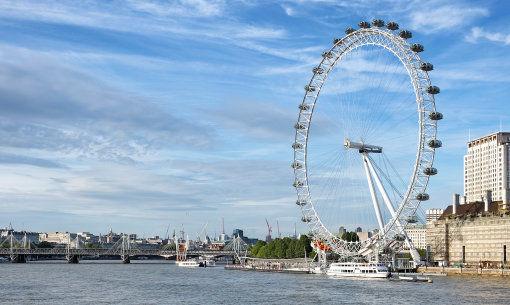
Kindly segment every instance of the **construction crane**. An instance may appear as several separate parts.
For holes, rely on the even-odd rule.
[[[277,219],[277,229],[278,233],[277,231],[278,235],[278,238],[281,239],[281,234],[279,228],[279,223]]]
[[[265,218],[268,230],[268,235],[266,237],[266,242],[270,242],[272,239],[271,235],[272,229],[268,222],[267,217],[266,220]]]
[[[207,224],[205,224],[200,232],[201,233],[198,233],[196,237],[197,237],[197,242],[199,242],[200,244],[201,240],[200,237],[204,232],[208,224],[208,222],[205,223]]]

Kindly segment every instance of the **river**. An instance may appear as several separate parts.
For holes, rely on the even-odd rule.
[[[0,303],[5,304],[180,304],[412,304],[510,304],[510,278],[457,276],[433,277],[434,283],[412,282],[397,282],[384,280],[351,279],[333,278],[323,275],[288,274],[226,270],[221,266],[209,268],[184,268],[175,266],[172,261],[134,261],[130,264],[122,264],[118,261],[82,261],[78,264],[67,264],[61,261],[52,263],[30,262],[26,264],[0,264]]]

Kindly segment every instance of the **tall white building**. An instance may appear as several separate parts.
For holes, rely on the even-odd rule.
[[[464,158],[464,192],[467,203],[478,201],[482,202],[487,190],[492,191],[492,201],[498,201],[507,204],[510,202],[510,164],[509,160],[510,152],[510,133],[506,132],[497,132],[468,142],[468,151]]]
[[[440,218],[444,211],[443,209],[429,209],[427,210],[426,211],[426,223],[430,223]]]
[[[409,238],[413,244],[415,248],[420,249],[426,249],[426,227],[427,226],[423,225],[413,224],[415,225],[410,225],[406,226],[405,230]],[[410,250],[406,242],[403,247],[403,249],[408,250]]]

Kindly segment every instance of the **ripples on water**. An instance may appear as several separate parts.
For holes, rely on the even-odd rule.
[[[434,283],[408,282],[393,282],[385,280],[347,279],[329,277],[320,275],[304,275],[224,270],[222,266],[211,268],[181,268],[168,261],[152,261],[134,262],[124,265],[116,261],[83,261],[76,265],[59,263],[0,264],[0,303],[9,304],[269,304],[452,304],[510,304],[510,278],[453,276],[445,277],[433,277]]]

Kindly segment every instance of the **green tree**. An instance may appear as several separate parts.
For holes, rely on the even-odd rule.
[[[85,243],[85,248],[90,249],[100,249],[103,247],[100,245],[96,245],[90,242],[86,244]]]
[[[250,256],[253,257],[257,257],[258,253],[262,247],[266,245],[266,242],[261,240],[259,240],[253,247],[250,252]]]
[[[46,241],[43,241],[36,245],[39,248],[53,248],[54,246],[50,243]]]

